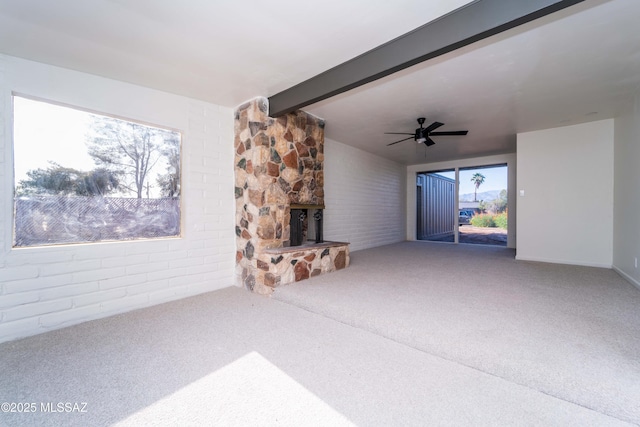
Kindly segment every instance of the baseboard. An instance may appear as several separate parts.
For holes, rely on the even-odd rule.
[[[516,255],[515,259],[521,261],[527,261],[549,263],[558,264],[573,265],[580,266],[601,268],[612,269],[612,264],[591,263],[587,262],[582,262],[570,260],[548,259],[544,258],[530,257]]]
[[[630,282],[633,285],[640,290],[640,282],[629,275],[617,267],[613,265],[612,269],[626,280]]]

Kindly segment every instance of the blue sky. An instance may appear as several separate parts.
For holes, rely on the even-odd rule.
[[[479,187],[478,192],[507,189],[507,166],[499,166],[498,167],[471,169],[460,169],[460,187],[459,194],[468,194],[474,192],[474,185],[470,178],[477,172],[478,172],[485,176],[485,182]],[[453,179],[455,178],[455,174],[452,170],[451,172],[438,172],[438,174]]]

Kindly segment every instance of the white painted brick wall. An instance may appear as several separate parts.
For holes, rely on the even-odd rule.
[[[7,165],[11,160],[10,141],[8,141],[8,132],[10,119],[8,114],[11,108],[11,96],[10,89],[7,85],[7,75],[6,77],[7,59],[4,55],[0,55],[0,210],[0,245],[12,237],[10,225],[11,218],[6,215],[12,215],[12,197],[13,181]],[[6,268],[6,262],[3,256],[0,256],[0,284]],[[22,275],[13,273],[18,279]],[[0,301],[0,307],[7,306]],[[15,265],[24,265],[18,261]],[[0,323],[2,320],[2,314],[0,314]]]
[[[350,250],[354,251],[393,243],[405,240],[405,192],[406,170],[404,166],[380,157],[326,138],[324,167],[325,173],[325,204],[324,231],[326,240],[351,242]]]
[[[0,55],[0,342],[35,334],[77,323],[222,288],[233,285],[235,251],[233,175],[233,111],[228,108],[99,77]],[[182,237],[178,239],[72,245],[52,247],[12,249],[12,209],[13,186],[11,102],[12,91],[181,130],[183,134],[182,157]]]

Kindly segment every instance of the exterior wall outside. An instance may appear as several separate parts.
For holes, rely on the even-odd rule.
[[[104,78],[6,56],[0,55],[0,216],[0,342],[201,293],[233,285],[234,266],[233,131],[233,111],[228,108]],[[13,187],[11,97],[13,91],[95,111],[177,129],[183,131],[182,154],[182,238],[12,249],[12,209]]]
[[[325,139],[325,194],[326,206],[324,220],[324,239],[350,242],[350,251],[354,251],[405,241],[405,166],[330,139]]]
[[[417,209],[416,198],[416,174],[422,172],[453,169],[459,168],[487,166],[499,164],[507,164],[508,170],[508,209],[509,213],[508,222],[508,231],[507,246],[510,248],[516,248],[516,215],[517,211],[516,200],[516,157],[515,153],[506,154],[457,160],[453,161],[437,162],[407,166],[406,171],[406,240],[416,240],[416,213]],[[453,211],[458,212],[458,200]],[[456,221],[455,227],[459,227]]]
[[[517,145],[518,170],[517,175],[518,191],[524,191],[524,196],[518,196],[517,228],[518,238],[517,259],[612,268],[613,226],[614,156],[614,119],[589,123],[518,134]]]
[[[419,240],[425,240],[439,238],[446,236],[452,236],[455,230],[455,222],[458,218],[455,214],[455,180],[447,178],[434,174],[418,174],[417,179],[419,202],[417,208],[418,215],[417,222],[417,231]]]
[[[640,263],[640,125],[640,91],[635,96],[634,103],[626,113],[615,119],[614,166],[614,210],[613,265],[615,270],[640,288],[640,264],[636,267],[635,258]]]

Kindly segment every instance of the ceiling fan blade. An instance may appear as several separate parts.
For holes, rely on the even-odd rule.
[[[437,136],[448,135],[452,136],[453,135],[467,135],[468,131],[464,130],[466,131],[449,131],[435,132],[431,132],[430,135]]]
[[[385,134],[402,135],[414,135],[414,133],[402,133],[388,132],[383,133]]]
[[[429,133],[434,130],[444,125],[444,123],[441,123],[436,121],[431,124],[426,128],[425,129],[426,132]]]
[[[407,138],[394,142],[393,142],[389,144],[386,145],[388,146],[393,145],[398,143],[401,142],[411,139],[415,139],[414,138],[412,135],[411,137]]]
[[[427,136],[426,139],[425,144],[426,146],[430,146],[435,145],[435,143],[432,139]]]

